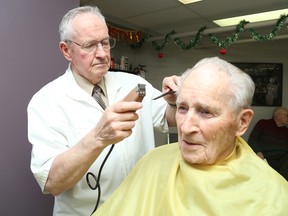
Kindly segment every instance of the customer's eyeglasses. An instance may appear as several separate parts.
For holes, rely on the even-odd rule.
[[[100,41],[96,41],[96,40],[85,42],[82,44],[76,42],[71,40],[66,40],[66,42],[68,42],[73,43],[77,45],[82,49],[87,52],[89,52],[96,51],[100,43],[104,50],[108,50],[113,48],[114,47],[116,43],[116,39],[112,38],[106,38]]]

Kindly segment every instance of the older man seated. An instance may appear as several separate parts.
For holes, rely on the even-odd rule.
[[[288,214],[287,204],[288,200],[288,184],[285,179],[255,154],[249,146],[240,136],[244,134],[249,125],[254,113],[250,107],[255,87],[253,82],[248,75],[229,63],[216,57],[203,59],[192,68],[186,71],[183,75],[176,102],[176,117],[178,133],[178,143],[161,146],[146,154],[112,196],[95,212],[94,216],[135,216],[186,216],[190,215],[201,216],[259,216],[283,216]]]
[[[248,142],[249,144],[261,159],[266,159],[268,163],[288,181],[288,128],[286,127],[288,119],[288,109],[284,107],[278,107],[273,110],[272,118],[268,119],[262,119],[257,122],[252,131],[249,137]]]

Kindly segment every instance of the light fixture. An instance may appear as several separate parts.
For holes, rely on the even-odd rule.
[[[188,4],[198,2],[203,0],[177,0],[180,2],[184,4]]]
[[[280,10],[270,11],[261,13],[246,15],[237,17],[233,17],[224,19],[214,20],[213,22],[222,27],[236,25],[241,21],[243,20],[247,21],[251,23],[265,21],[277,19],[279,19],[281,15],[288,14],[288,9],[282,9]]]

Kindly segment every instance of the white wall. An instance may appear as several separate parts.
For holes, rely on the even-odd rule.
[[[164,56],[163,58],[159,58],[157,53],[150,43],[144,44],[141,49],[134,50],[129,47],[126,47],[120,44],[113,50],[115,57],[121,56],[121,53],[128,56],[136,64],[142,64],[147,65],[146,79],[159,89],[161,89],[162,80],[165,76],[169,76],[175,74],[179,74],[183,72],[188,68],[192,67],[196,62],[205,57],[218,56],[230,62],[250,62],[259,63],[263,62],[268,63],[283,63],[283,94],[282,105],[288,108],[288,60],[287,55],[288,39],[284,39],[280,40],[276,40],[265,42],[240,43],[236,43],[229,47],[225,55],[221,55],[219,52],[219,48],[211,43],[210,47],[201,48],[201,47],[192,49],[187,51],[182,51],[172,42],[163,50]],[[256,112],[250,126],[243,138],[247,140],[250,133],[257,120],[264,118],[270,118],[274,107],[262,107],[256,106],[252,109]],[[164,144],[166,136],[158,136],[158,144]]]

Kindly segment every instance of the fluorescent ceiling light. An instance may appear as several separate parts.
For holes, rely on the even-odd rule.
[[[188,4],[198,2],[203,0],[177,0],[184,4]]]
[[[246,15],[242,16],[229,18],[217,20],[214,20],[213,22],[222,27],[226,26],[230,26],[239,24],[239,22],[243,20],[248,21],[251,23],[256,22],[272,20],[279,19],[281,15],[286,14],[288,14],[288,9],[281,9],[283,10],[278,10],[266,12],[255,14]]]

